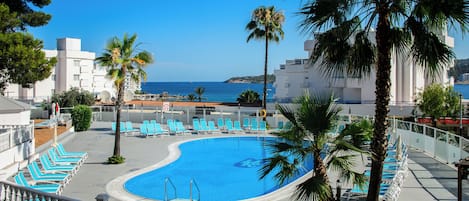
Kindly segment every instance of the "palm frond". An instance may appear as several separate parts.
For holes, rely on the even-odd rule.
[[[329,184],[327,183],[326,182],[324,177],[320,175],[315,175],[300,184],[296,186],[296,189],[294,195],[296,200],[308,201],[313,200],[330,200],[332,197],[332,190]]]

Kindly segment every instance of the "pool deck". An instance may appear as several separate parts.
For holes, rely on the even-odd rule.
[[[175,142],[198,138],[202,138],[216,136],[228,136],[225,134],[217,134],[182,136],[173,136],[153,137],[145,138],[133,136],[121,136],[121,153],[126,159],[125,164],[115,165],[109,165],[105,164],[108,157],[112,155],[114,144],[114,135],[112,135],[111,126],[111,122],[94,122],[91,129],[85,132],[73,133],[69,133],[60,139],[67,151],[87,151],[89,156],[83,165],[65,188],[62,195],[82,200],[94,200],[97,195],[102,193],[106,193],[106,188],[108,183],[116,178],[145,168],[154,165],[163,160],[169,155],[168,146]],[[440,162],[419,151],[411,150],[409,154],[409,175],[406,179],[403,185],[399,200],[407,201],[416,200],[456,200],[457,187],[456,174],[456,169],[446,164]],[[468,180],[463,180],[464,194],[463,200],[469,200],[469,184]],[[45,144],[36,150],[39,152],[46,150],[50,145]],[[108,190],[113,191],[112,185],[108,185]]]

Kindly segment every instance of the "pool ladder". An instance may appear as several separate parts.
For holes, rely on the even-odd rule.
[[[170,178],[165,178],[165,184],[164,188],[165,192],[165,201],[200,201],[200,190],[195,180],[193,179],[190,180],[190,195],[189,199],[182,199],[177,197],[177,192],[176,187]],[[170,185],[174,191],[174,199],[169,199],[168,192],[168,184],[170,184]],[[193,195],[195,189],[197,192],[197,199],[193,199]]]

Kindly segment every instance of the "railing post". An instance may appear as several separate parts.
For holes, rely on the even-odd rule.
[[[423,148],[425,152],[426,150],[426,145],[425,141],[426,135],[426,125],[423,125],[422,130],[423,128]]]
[[[449,134],[446,130],[445,134],[446,136],[446,148],[447,146],[446,150],[447,148],[446,164],[449,164],[450,152],[449,136]]]
[[[436,158],[436,150],[437,144],[436,133],[436,129],[432,127],[433,129],[433,137],[434,141],[433,154],[433,158]]]

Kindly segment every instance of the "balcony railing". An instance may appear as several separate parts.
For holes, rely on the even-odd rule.
[[[51,201],[79,201],[76,199],[74,199],[63,196],[47,193],[29,188],[17,185],[7,181],[0,181],[0,200],[5,201],[23,201],[28,200]]]

